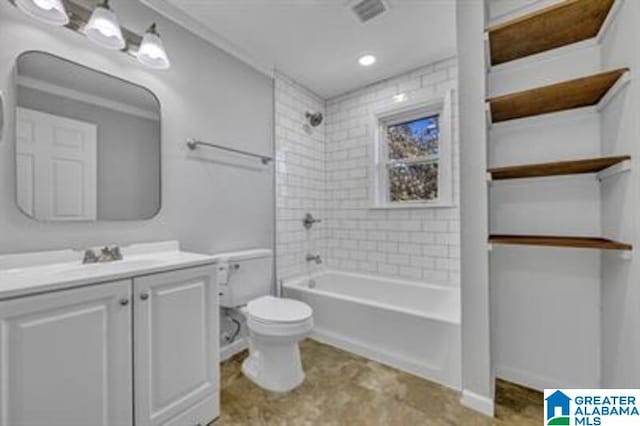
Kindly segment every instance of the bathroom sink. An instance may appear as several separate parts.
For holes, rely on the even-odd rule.
[[[63,275],[75,276],[92,275],[104,273],[113,273],[121,271],[136,270],[140,268],[154,267],[160,265],[165,262],[162,258],[139,258],[137,259],[127,259],[116,261],[100,263],[80,264],[71,264],[59,265],[55,273]]]
[[[133,277],[189,267],[209,265],[217,261],[212,256],[181,251],[177,242],[166,242],[135,244],[122,249],[123,260],[99,263],[82,264],[82,251],[68,249],[59,251],[40,252],[0,256],[0,300],[11,297],[15,297],[33,293],[78,286],[99,282],[128,279]]]

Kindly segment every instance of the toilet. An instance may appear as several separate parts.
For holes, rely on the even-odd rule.
[[[312,308],[305,303],[291,299],[271,296],[272,282],[273,254],[268,248],[217,254],[217,279],[221,306],[238,310],[245,316],[249,334],[249,357],[243,362],[242,370],[246,377],[262,388],[274,392],[289,392],[303,383],[304,377],[298,343],[309,335],[313,327]]]

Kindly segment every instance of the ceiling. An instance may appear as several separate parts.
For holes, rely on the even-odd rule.
[[[390,10],[362,24],[351,10],[349,0],[142,0],[158,11],[261,70],[268,72],[276,68],[325,98],[329,98],[456,54],[455,0],[386,0]],[[365,53],[375,54],[378,62],[367,69],[357,63],[358,57]]]

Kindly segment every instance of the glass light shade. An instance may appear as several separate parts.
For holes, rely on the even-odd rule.
[[[137,55],[138,60],[144,65],[156,69],[168,69],[170,66],[170,62],[158,32],[157,33],[156,24],[153,24],[144,35],[139,49]]]
[[[126,44],[116,15],[108,6],[107,1],[95,8],[85,28],[84,32],[90,40],[103,47],[115,50],[121,50],[125,48]]]
[[[63,26],[69,24],[69,17],[61,0],[16,0],[16,5],[24,12],[33,18],[46,23],[54,25]]]

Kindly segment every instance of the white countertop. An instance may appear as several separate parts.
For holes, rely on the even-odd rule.
[[[71,250],[31,253],[0,256],[0,300],[49,291],[124,279],[172,270],[213,264],[216,260],[213,256],[180,251],[177,241],[134,245],[122,249],[124,260],[102,263],[82,264],[82,253]]]

